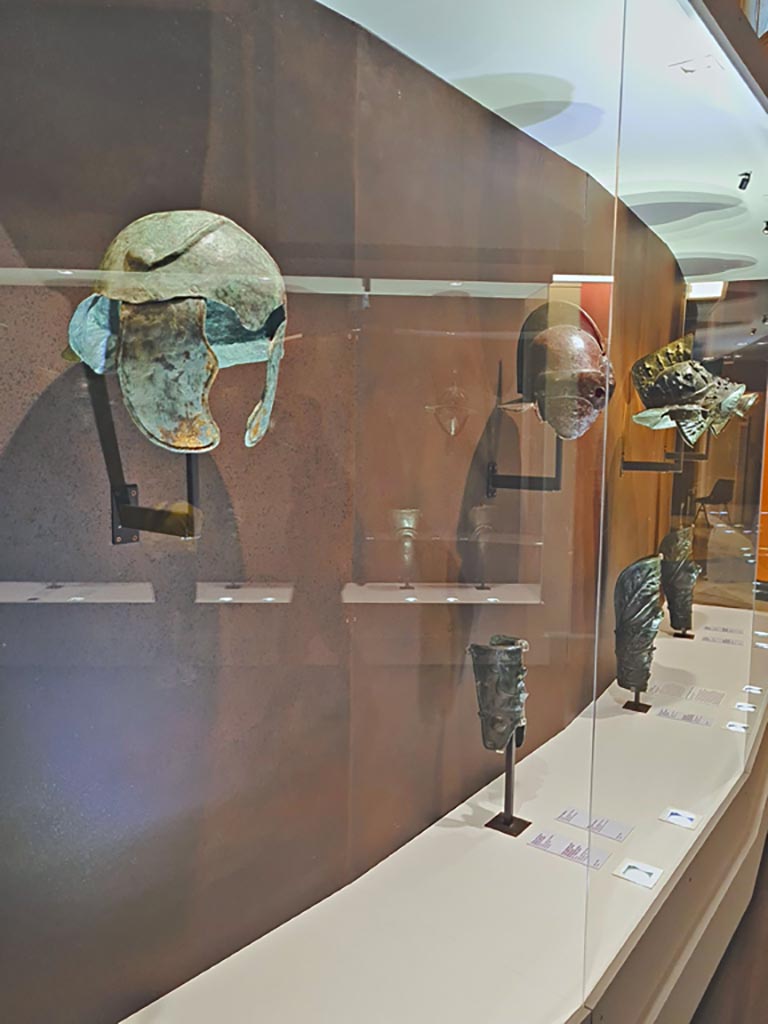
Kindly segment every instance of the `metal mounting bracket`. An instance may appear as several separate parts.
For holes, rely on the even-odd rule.
[[[489,499],[495,497],[498,489],[544,492],[553,492],[560,491],[562,487],[563,442],[558,436],[556,440],[554,474],[550,476],[542,476],[503,474],[498,473],[498,468],[496,462],[489,462],[487,468],[487,477],[486,494]]]
[[[200,516],[195,513],[199,511],[199,468],[196,454],[186,454],[186,508],[182,511],[140,506],[138,484],[126,483],[105,378],[84,366],[88,389],[110,486],[112,544],[119,545],[139,543],[141,531],[193,539],[199,535]]]

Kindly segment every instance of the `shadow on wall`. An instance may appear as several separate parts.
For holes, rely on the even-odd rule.
[[[196,581],[243,578],[241,540],[231,503],[212,456],[200,456],[201,502],[205,517],[202,539],[194,544],[150,534],[125,550],[111,546],[108,486],[82,369],[74,366],[41,394],[0,457],[0,485],[4,514],[0,523],[0,575],[7,580],[148,581],[155,590],[155,604],[0,605],[3,747],[2,897],[6,932],[14,941],[2,959],[8,1019],[31,1021],[50,1019],[54,997],[60,1024],[119,1018],[301,910],[342,884],[346,838],[347,680],[336,664],[310,664],[310,653],[281,658],[296,629],[300,609],[195,605]],[[149,505],[183,495],[184,459],[149,444],[130,422],[111,379],[116,427],[127,472]],[[243,892],[255,897],[244,908]]]
[[[196,881],[195,858],[202,839],[209,738],[217,716],[218,621],[216,613],[194,607],[196,581],[223,572],[236,579],[241,571],[240,542],[226,492],[210,457],[201,458],[201,495],[207,514],[205,535],[197,546],[154,536],[124,551],[111,547],[108,486],[82,370],[75,366],[41,394],[0,458],[0,486],[4,512],[0,525],[0,574],[7,580],[150,581],[157,597],[153,605],[2,606],[2,707],[4,766],[2,775],[4,928],[15,940],[2,959],[9,1002],[23,995],[23,1004],[9,1010],[9,1020],[38,1020],[33,1001],[44,973],[63,1007],[75,1006],[84,949],[89,949],[94,987],[112,986],[102,1005],[120,997],[115,969],[120,960],[161,954],[161,947],[178,939]],[[183,460],[149,445],[127,419],[118,398],[115,411],[126,464],[144,480],[150,501],[183,494]],[[41,962],[40,927],[57,953]]]

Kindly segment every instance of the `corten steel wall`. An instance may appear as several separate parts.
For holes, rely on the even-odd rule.
[[[60,360],[77,289],[1,288],[3,370],[0,406],[0,577],[5,580],[144,580],[156,587],[152,606],[0,606],[4,1018],[29,1024],[97,1024],[117,1020],[330,893],[404,842],[499,772],[499,760],[481,748],[466,642],[502,629],[531,640],[529,751],[567,724],[591,697],[602,430],[596,429],[567,451],[563,491],[550,496],[501,494],[498,506],[510,529],[549,523],[541,566],[522,553],[513,573],[544,573],[546,605],[482,610],[344,606],[339,592],[387,554],[364,539],[387,531],[390,507],[420,506],[434,542],[425,573],[463,578],[456,529],[483,494],[483,459],[500,358],[511,390],[523,302],[374,299],[366,311],[345,297],[292,295],[287,347],[272,430],[260,447],[246,452],[240,438],[264,369],[222,372],[211,395],[224,443],[200,461],[205,530],[196,546],[152,536],[126,551],[110,546],[106,479],[81,370]],[[0,250],[3,266],[94,267],[112,236],[133,218],[157,209],[204,207],[232,216],[268,247],[286,273],[546,282],[553,272],[606,274],[611,268],[613,200],[587,176],[370,36],[309,0],[242,3],[146,0],[113,3],[2,1],[0,47],[4,102],[0,107]],[[647,551],[666,497],[655,477],[613,482],[628,368],[636,357],[671,336],[683,294],[675,262],[659,239],[621,210],[615,365],[619,386],[611,411],[609,587],[619,567]],[[129,422],[112,381],[114,409],[127,474],[147,504],[182,497],[183,460],[150,446]],[[294,603],[272,607],[195,605],[195,581],[234,579],[294,582]],[[455,372],[473,410],[465,432],[452,443],[426,411]],[[509,473],[519,469],[517,428],[505,425],[498,455]],[[610,628],[604,640],[603,684],[610,678]],[[633,457],[662,445],[647,431]]]

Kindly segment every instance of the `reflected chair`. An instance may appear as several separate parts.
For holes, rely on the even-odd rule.
[[[707,525],[711,526],[708,510],[713,506],[721,506],[728,522],[732,524],[728,507],[733,498],[734,492],[734,480],[721,478],[716,481],[709,494],[695,498],[696,512],[694,519],[694,526],[698,520],[699,514],[703,512]]]

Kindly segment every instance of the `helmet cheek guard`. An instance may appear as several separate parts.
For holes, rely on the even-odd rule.
[[[244,441],[247,447],[253,447],[262,439],[268,428],[276,395],[280,362],[283,355],[286,324],[284,319],[274,337],[269,343],[265,384],[261,399],[256,405],[248,418]]]
[[[266,361],[265,391],[246,422],[245,445],[253,448],[266,434],[274,404],[286,329],[285,291],[279,268],[259,243],[231,220],[205,211],[176,211],[146,216],[126,227],[111,244],[100,267],[105,273],[101,294],[93,294],[79,304],[69,324],[69,348],[96,373],[117,372],[125,405],[135,424],[149,440],[168,451],[207,452],[219,445],[220,432],[210,412],[209,393],[220,368]]]
[[[125,405],[135,424],[150,441],[167,450],[203,453],[211,450],[219,444],[220,434],[209,408],[209,392],[218,373],[218,361],[204,334],[205,302],[200,299],[178,299],[162,303],[122,304],[120,315],[120,344],[118,358],[118,376]]]

